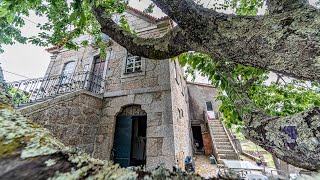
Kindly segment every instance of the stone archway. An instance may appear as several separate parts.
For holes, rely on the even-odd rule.
[[[140,105],[131,105],[123,108],[121,112],[117,115],[116,119],[116,123],[114,136],[113,153],[113,159],[115,163],[119,163],[122,167],[135,166],[146,166],[146,140],[147,118],[147,113],[143,110],[142,110]]]
[[[118,115],[119,116],[128,116],[147,115],[147,114],[141,107],[141,105],[130,105],[123,107],[121,111]]]

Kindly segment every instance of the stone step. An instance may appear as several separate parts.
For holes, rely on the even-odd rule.
[[[238,160],[238,158],[236,154],[234,153],[232,154],[218,154],[219,159],[224,160],[222,159],[234,160]]]
[[[223,124],[219,123],[212,123],[212,122],[208,124],[212,127],[218,126],[216,127],[223,127]]]
[[[221,121],[219,120],[209,120],[209,122],[217,122],[221,123]]]
[[[210,124],[222,124],[221,121],[213,121],[211,120],[207,122]]]
[[[217,144],[215,145],[219,152],[220,148],[222,150],[226,149],[224,150],[233,150],[233,148],[231,144],[227,144],[219,145],[221,144]]]
[[[212,134],[215,135],[224,135],[227,134],[223,131],[212,131]]]
[[[222,131],[225,135],[227,133],[223,130],[212,130],[212,133],[222,133]]]
[[[215,141],[215,144],[220,145],[228,145],[232,146],[230,142],[229,141],[227,142]]]
[[[214,125],[224,125],[220,122],[210,122],[209,120],[209,124]]]
[[[214,135],[214,138],[227,138],[229,137],[225,134],[221,134],[217,135]]]
[[[229,142],[229,139],[227,138],[217,138],[213,137],[214,141],[217,142]]]
[[[236,154],[234,150],[232,149],[233,150],[221,149],[217,149],[217,153],[220,154]]]
[[[216,131],[224,131],[224,128],[222,127],[212,127],[211,130]]]

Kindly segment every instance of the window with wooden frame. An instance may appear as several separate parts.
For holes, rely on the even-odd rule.
[[[125,73],[129,73],[140,72],[142,71],[142,60],[140,56],[133,56],[132,54],[128,53],[126,61]]]

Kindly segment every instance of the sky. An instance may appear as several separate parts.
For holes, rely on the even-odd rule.
[[[45,51],[46,47],[41,47],[30,44],[16,44],[11,46],[9,45],[4,45],[3,48],[5,52],[2,54],[0,54],[0,62],[4,72],[5,81],[10,82],[18,80],[33,78],[43,77],[50,61],[50,53]],[[43,23],[47,19],[38,17],[31,13],[29,17],[26,17],[26,24],[21,30],[24,35],[29,36],[36,35],[39,31],[36,27],[36,23]],[[145,9],[150,4],[150,0],[141,0],[139,3],[139,0],[131,0],[129,5],[140,10]],[[159,8],[155,8],[153,15],[157,17],[161,17],[165,15],[161,11]],[[212,4],[217,2],[217,0],[200,0],[206,6],[212,6]],[[311,3],[313,3],[317,0],[310,0]],[[230,9],[228,12],[229,13],[233,12]],[[204,79],[198,79],[201,81]]]
[[[10,82],[25,79],[43,77],[48,66],[50,61],[50,54],[44,50],[48,47],[41,47],[30,44],[15,44],[13,45],[4,45],[3,48],[5,52],[2,54],[0,54],[0,60],[1,66],[4,72],[4,77],[7,82]],[[25,26],[21,30],[23,35],[29,36],[36,35],[39,31],[36,27],[36,23],[44,23],[47,19],[38,17],[31,13],[30,16],[25,18],[29,20],[25,22]],[[140,3],[139,0],[131,0],[129,5],[140,10],[146,9],[151,1],[147,0],[142,0]],[[166,15],[161,12],[161,9],[156,8],[153,15],[160,17]]]

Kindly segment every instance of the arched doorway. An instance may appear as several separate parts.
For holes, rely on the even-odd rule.
[[[123,108],[122,112],[117,116],[116,121],[113,150],[114,156],[114,162],[119,164],[123,167],[134,166],[144,166],[146,163],[146,137],[147,119],[147,115],[145,111],[141,109],[141,106],[137,105],[132,105]]]

